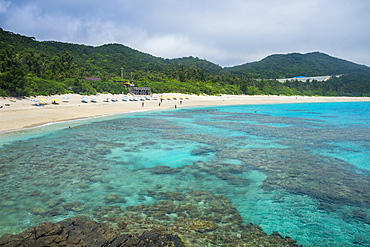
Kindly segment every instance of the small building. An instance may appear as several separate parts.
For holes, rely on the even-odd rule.
[[[101,78],[93,77],[84,77],[83,79],[90,81],[101,81]]]
[[[150,95],[152,94],[151,89],[150,87],[129,87],[128,89],[129,93],[131,93],[133,95]]]
[[[298,81],[303,82],[312,81],[314,80],[320,82],[329,80],[332,77],[330,76],[319,76],[309,77],[301,76],[297,76],[292,78],[288,78],[276,79],[276,80],[282,83],[286,82],[287,81]]]

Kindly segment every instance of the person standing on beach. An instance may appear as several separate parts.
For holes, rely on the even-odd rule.
[[[144,102],[142,102],[142,107],[144,107]]]

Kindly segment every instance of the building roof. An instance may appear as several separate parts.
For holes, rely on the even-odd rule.
[[[92,77],[85,77],[82,79],[85,79],[91,81],[100,81],[101,79],[102,78]]]

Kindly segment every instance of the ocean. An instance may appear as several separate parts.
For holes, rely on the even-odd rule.
[[[229,198],[240,214],[245,224],[251,223],[259,225],[268,235],[276,231],[283,236],[289,236],[305,246],[370,246],[370,121],[370,102],[353,102],[349,103],[316,103],[179,108],[161,111],[153,111],[69,121],[0,135],[0,234],[20,232],[45,221],[57,222],[78,215],[93,215],[96,207],[115,206],[124,209],[130,206],[155,204],[157,199],[147,191],[176,192],[207,191]]]

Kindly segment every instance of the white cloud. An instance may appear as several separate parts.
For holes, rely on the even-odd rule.
[[[80,0],[55,0],[51,2],[47,0],[18,0],[11,3],[0,0],[0,20],[3,24],[2,29],[35,37],[40,40],[54,40],[92,45],[99,45],[107,43],[120,43],[157,56],[170,57],[194,56],[206,59],[223,66],[228,66],[259,60],[272,53],[321,51],[356,62],[370,65],[370,58],[364,54],[370,54],[370,34],[366,32],[370,17],[370,2],[361,0],[313,0],[309,1],[287,0],[232,0],[228,1],[214,0],[114,0],[107,2]]]
[[[6,11],[10,5],[10,2],[9,1],[1,0],[0,1],[0,14],[6,12]]]

